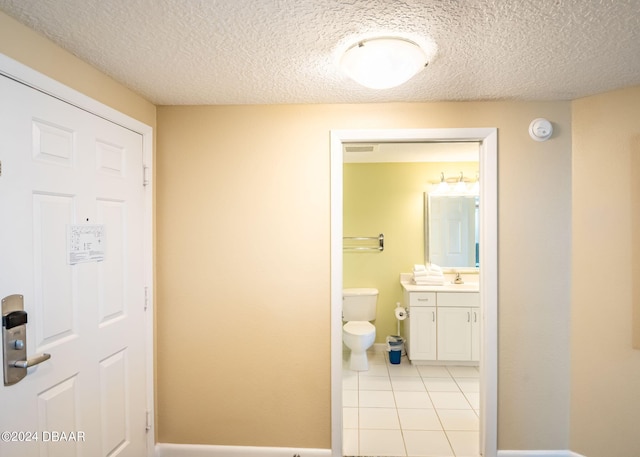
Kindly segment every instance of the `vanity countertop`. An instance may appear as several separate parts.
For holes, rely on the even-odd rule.
[[[406,291],[411,292],[479,292],[479,283],[468,283],[458,284],[446,283],[443,285],[418,285],[411,283],[402,282],[401,284]]]
[[[408,292],[479,292],[479,283],[466,281],[461,284],[454,284],[451,280],[445,279],[444,285],[415,285],[411,279],[411,275],[403,274],[401,276],[401,286]]]

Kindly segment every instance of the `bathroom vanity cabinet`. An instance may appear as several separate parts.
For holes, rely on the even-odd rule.
[[[407,320],[405,325],[407,353],[410,360],[437,360],[437,318],[436,293],[430,292],[415,292],[409,293],[405,291],[405,305],[409,311]]]
[[[417,286],[413,287],[404,287],[404,303],[408,310],[408,317],[405,323],[407,353],[411,362],[432,361],[479,362],[480,299],[478,291],[450,291],[445,287],[435,286],[426,291]]]

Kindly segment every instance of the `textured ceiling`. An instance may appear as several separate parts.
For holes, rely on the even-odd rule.
[[[0,9],[158,105],[197,104],[357,103],[368,102],[467,100],[567,100],[619,88],[640,84],[640,0],[69,0],[0,0]],[[435,43],[438,52],[425,70],[401,87],[380,91],[362,88],[341,73],[336,64],[340,52],[359,39],[374,35],[398,35],[423,44]]]

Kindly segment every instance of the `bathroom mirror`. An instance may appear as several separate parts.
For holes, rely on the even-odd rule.
[[[478,195],[442,194],[424,192],[424,201],[425,261],[438,265],[445,269],[466,270],[476,270],[479,266],[479,199]]]

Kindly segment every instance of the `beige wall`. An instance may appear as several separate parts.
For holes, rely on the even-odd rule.
[[[329,133],[331,129],[384,128],[499,127],[499,312],[500,316],[499,441],[500,449],[566,449],[569,435],[569,339],[571,118],[570,103],[517,103],[482,102],[421,104],[158,107],[158,412],[159,441],[165,442],[329,448],[330,444],[329,275]],[[530,120],[543,116],[555,122],[555,138],[545,143],[533,142],[526,133]],[[175,332],[176,321],[192,316],[187,332]]]
[[[429,183],[439,181],[441,171],[448,177],[457,177],[461,171],[467,177],[474,179],[479,170],[479,162],[425,162],[421,163],[349,163],[344,165],[343,187],[344,217],[343,224],[344,236],[377,236],[380,232],[385,235],[385,251],[345,251],[343,257],[343,287],[373,287],[379,291],[375,324],[376,328],[376,343],[384,343],[387,335],[397,335],[397,322],[393,311],[397,302],[403,303],[403,292],[399,280],[400,273],[410,273],[415,264],[424,264],[424,193],[432,190],[436,186]],[[401,325],[401,335],[405,334]]]
[[[603,94],[578,100],[573,103],[573,267],[571,364],[571,449],[590,457],[626,457],[640,455],[640,350],[632,350],[632,308],[640,306],[640,163],[640,86],[630,89]]]

